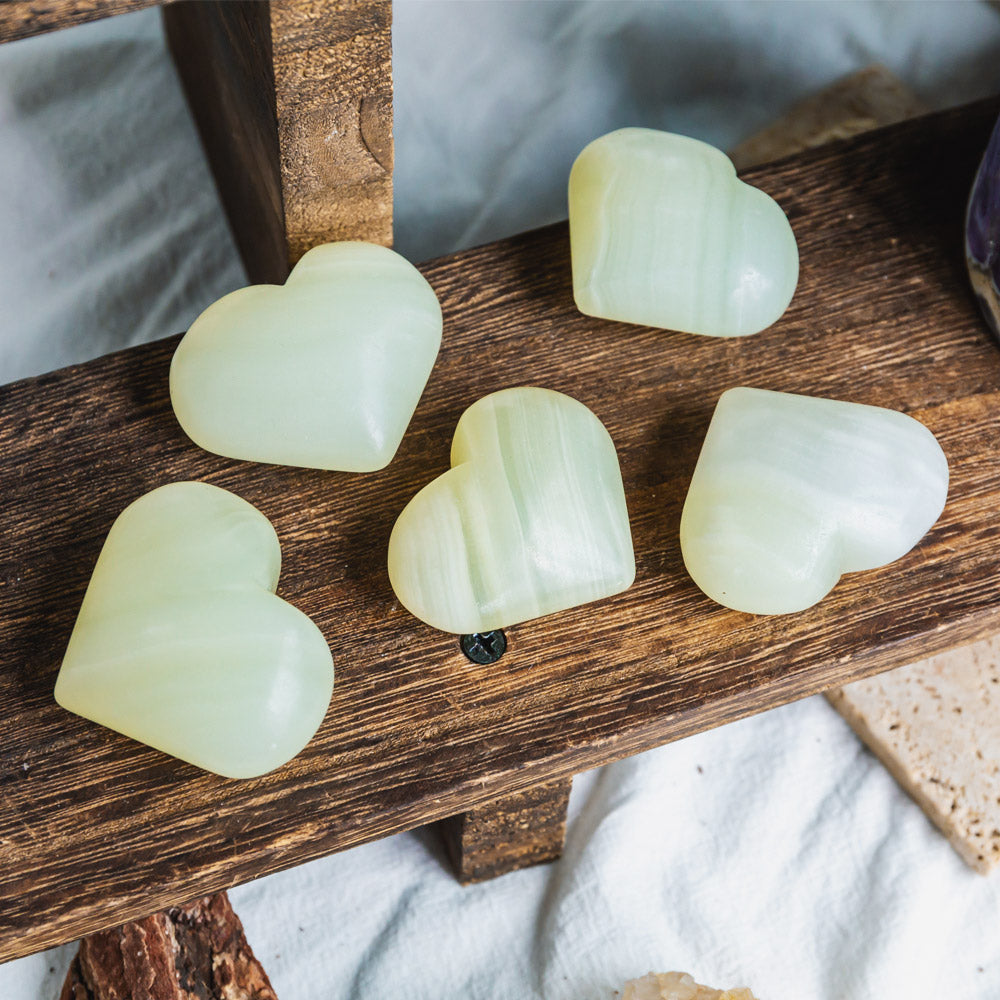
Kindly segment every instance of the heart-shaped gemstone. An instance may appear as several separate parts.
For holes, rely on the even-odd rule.
[[[451,469],[423,488],[402,511],[390,537],[388,559],[390,582],[401,603],[417,617],[440,630],[463,634],[489,631],[625,591],[634,580],[635,568],[629,521],[618,458],[611,437],[598,418],[585,405],[559,392],[538,388],[513,388],[494,393],[475,402],[460,418],[452,443]]]
[[[681,519],[680,540],[685,565],[697,585],[712,599],[732,609],[758,614],[787,613],[806,609],[828,594],[843,573],[880,567],[906,554],[936,521],[945,505],[949,465],[939,444],[927,427],[905,414],[874,406],[740,387],[724,392],[717,405],[690,484]]]
[[[719,150],[695,139],[645,128],[623,128],[592,141],[577,157],[569,179],[569,218],[574,296],[579,310],[591,316],[699,334],[728,337],[757,333],[776,321],[788,307],[798,281],[798,251],[794,236],[783,210],[767,194],[738,180],[732,162]]]
[[[198,445],[214,453],[245,460],[354,472],[374,471],[387,465],[394,456],[432,369],[440,345],[442,329],[441,306],[426,279],[404,258],[383,246],[346,241],[313,248],[299,261],[283,286],[258,285],[238,290],[217,301],[197,318],[177,348],[170,370],[170,394],[175,413],[183,429]]]
[[[279,541],[268,519],[246,501],[220,488],[197,482],[180,482],[160,487],[129,505],[113,524],[95,567],[55,685],[55,698],[63,708],[201,767],[228,777],[243,778],[260,775],[290,760],[307,744],[325,715],[333,687],[332,657],[322,633],[306,615],[275,595],[281,560]]]

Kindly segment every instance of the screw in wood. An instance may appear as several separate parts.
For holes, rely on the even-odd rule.
[[[461,648],[468,659],[477,664],[486,665],[497,662],[503,655],[507,648],[507,641],[504,631],[499,629],[483,633],[477,633],[462,635],[460,641]]]

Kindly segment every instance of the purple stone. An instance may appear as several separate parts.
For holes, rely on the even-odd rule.
[[[998,120],[978,171],[969,199],[966,222],[966,254],[970,278],[985,317],[995,336],[1000,339],[1000,120]]]

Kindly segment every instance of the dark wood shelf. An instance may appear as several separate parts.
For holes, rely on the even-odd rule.
[[[162,6],[173,0],[3,0],[0,4],[0,44],[96,20],[153,6]]]
[[[423,269],[444,303],[443,352],[396,460],[382,473],[360,476],[238,463],[202,452],[183,436],[170,410],[166,378],[175,338],[0,388],[0,959],[10,959],[325,854],[444,817],[996,631],[1000,623],[1000,357],[979,316],[965,276],[961,230],[966,196],[999,105],[989,102],[897,126],[761,168],[749,176],[786,208],[799,241],[803,271],[794,303],[775,327],[745,340],[714,340],[584,318],[572,305],[566,227],[561,225],[430,263]],[[207,480],[244,496],[273,520],[284,549],[280,594],[318,621],[333,649],[338,680],[326,721],[302,755],[272,775],[241,783],[209,775],[58,709],[51,695],[59,663],[102,541],[121,508],[153,487],[179,479]],[[446,468],[452,430],[465,407],[482,394],[521,383],[552,387],[581,399],[607,424],[621,456],[639,568],[635,587],[614,599],[515,627],[507,655],[493,667],[474,667],[461,655],[456,638],[433,631],[398,607],[388,583],[384,553],[394,518],[417,489]],[[683,571],[677,529],[686,489],[716,398],[733,385],[749,385],[884,405],[912,413],[935,431],[950,460],[952,483],[945,514],[917,548],[893,566],[847,578],[816,608],[793,616],[755,617],[719,608],[701,594]]]

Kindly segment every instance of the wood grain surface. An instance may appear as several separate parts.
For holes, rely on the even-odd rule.
[[[172,0],[3,0],[0,4],[0,43],[11,41],[143,8],[169,3]]]
[[[482,882],[516,870],[557,860],[562,855],[572,779],[563,779],[533,787],[447,819],[440,825],[445,845],[459,881],[463,884]]]
[[[167,38],[235,237],[252,283],[281,283],[296,261],[312,246],[335,240],[360,239],[392,245],[392,131],[391,0],[227,0],[192,0],[163,8]]]
[[[175,338],[0,388],[0,957],[13,958],[322,855],[436,819],[1000,630],[1000,362],[967,286],[962,247],[963,205],[999,106],[990,102],[878,131],[769,165],[748,176],[785,207],[800,244],[800,285],[788,313],[771,329],[744,340],[715,340],[589,319],[574,311],[564,224],[433,262],[422,269],[442,299],[446,331],[441,356],[396,460],[382,473],[360,476],[239,463],[202,452],[183,436],[170,411],[166,378]],[[123,506],[157,485],[180,479],[202,479],[237,492],[272,518],[284,548],[280,594],[318,621],[334,653],[338,680],[325,723],[301,756],[271,775],[239,783],[207,774],[58,709],[51,696],[58,665],[103,539]],[[605,422],[619,449],[637,553],[637,583],[619,597],[509,629],[508,653],[492,667],[475,667],[460,652],[456,638],[425,627],[396,604],[388,584],[384,552],[395,516],[420,487],[447,468],[451,433],[464,408],[484,393],[521,383],[545,386],[579,397]],[[742,384],[884,405],[911,413],[937,433],[951,465],[951,495],[941,519],[916,549],[891,567],[848,577],[817,607],[793,616],[755,617],[718,607],[702,595],[683,571],[677,535],[684,495],[716,399],[725,388]]]
[[[289,260],[292,265],[312,246],[335,240],[362,239],[391,246],[393,149],[392,122],[391,0],[285,0],[270,3],[270,15],[283,199]]]

